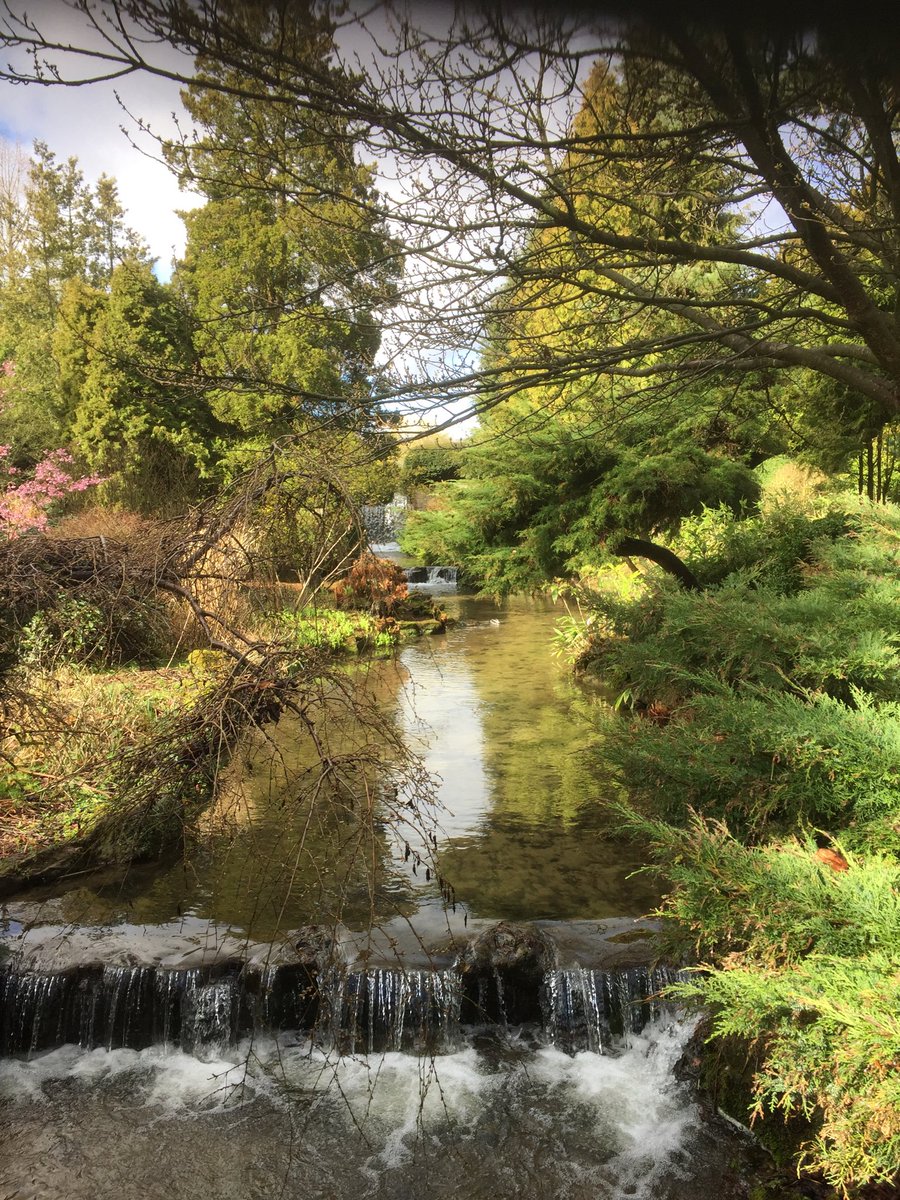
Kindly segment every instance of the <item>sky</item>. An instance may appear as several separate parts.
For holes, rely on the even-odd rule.
[[[198,196],[180,191],[173,173],[160,161],[153,139],[142,133],[129,112],[141,117],[155,132],[165,135],[174,133],[173,112],[183,113],[177,83],[147,75],[135,75],[109,83],[92,84],[77,88],[10,84],[0,80],[0,136],[30,153],[34,140],[43,140],[60,159],[76,156],[87,182],[93,184],[103,172],[116,178],[129,225],[143,237],[157,261],[156,272],[162,280],[170,278],[172,258],[184,250],[184,227],[175,210],[193,208],[201,202]],[[58,5],[38,5],[47,20],[57,20]],[[123,125],[140,148],[131,145]]]

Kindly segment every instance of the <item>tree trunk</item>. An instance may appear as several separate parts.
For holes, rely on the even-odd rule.
[[[614,552],[624,557],[644,557],[655,563],[674,576],[688,590],[702,590],[700,583],[692,572],[681,559],[670,550],[650,541],[626,536],[618,542]]]

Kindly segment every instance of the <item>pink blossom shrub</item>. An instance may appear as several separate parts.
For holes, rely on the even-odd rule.
[[[83,491],[106,480],[102,476],[86,476],[76,478],[66,469],[74,461],[66,449],[58,449],[45,453],[44,458],[29,472],[22,472],[8,462],[10,450],[9,445],[0,445],[0,536],[9,540],[27,533],[40,532],[46,530],[53,505],[67,495]],[[8,359],[0,362],[0,400],[8,390],[8,381],[15,376],[15,363]]]
[[[10,446],[0,445],[0,535],[9,540],[27,533],[43,532],[47,527],[53,506],[67,495],[83,491],[104,481],[104,477],[93,475],[76,478],[66,469],[74,461],[66,449],[57,449],[46,453],[43,459],[29,472],[23,472],[8,463]]]

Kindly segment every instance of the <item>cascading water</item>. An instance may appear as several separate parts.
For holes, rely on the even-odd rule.
[[[389,504],[362,505],[361,514],[367,538],[371,547],[376,551],[380,548],[396,546],[405,524],[408,511],[408,498],[401,493],[396,493]]]
[[[408,585],[414,588],[433,588],[439,586],[450,588],[456,588],[458,581],[458,568],[454,566],[418,566],[406,568],[405,573]]]
[[[351,969],[344,965],[329,965],[319,972],[299,963],[260,968],[231,961],[208,968],[175,969],[149,966],[93,966],[45,973],[7,968],[0,978],[0,1054],[28,1055],[70,1043],[86,1048],[143,1048],[158,1044],[191,1052],[199,1048],[235,1045],[241,1036],[290,1029],[311,1031],[315,1044],[347,1054],[392,1052],[445,1053],[459,1048],[466,1026],[518,1025],[535,1011],[543,1015],[542,1041],[571,1053],[586,1050],[602,1054],[617,1036],[640,1033],[647,1023],[670,1012],[660,994],[680,974],[670,969],[637,967],[615,971],[578,968],[548,971],[531,995],[496,966],[466,979],[465,990],[458,970]]]
[[[313,1033],[319,1044],[348,1054],[404,1051],[418,1054],[448,1052],[459,1047],[461,1034],[460,1021],[461,988],[458,974],[453,969],[440,972],[418,971],[405,972],[378,968],[362,972],[334,971],[324,982],[321,992],[321,1015]]]
[[[672,983],[686,980],[688,974],[668,967],[650,968],[630,968],[619,971],[576,968],[548,972],[544,985],[545,1025],[550,1042],[569,1053],[584,1051],[603,1053],[616,1039],[641,1033],[647,1023],[665,1016],[673,1017],[676,1010],[665,998],[665,989]]]
[[[690,1024],[657,1018],[623,1040],[608,1035],[610,998],[651,994],[661,978],[645,970],[613,974],[576,968],[551,972],[543,982],[548,1006],[544,1031],[497,1025],[494,1033],[462,1023],[460,978],[456,970],[403,972],[378,968],[327,971],[313,1027],[276,1034],[257,1025],[241,1036],[234,1023],[255,995],[235,974],[204,981],[204,972],[116,968],[96,974],[96,1017],[89,1048],[69,1046],[30,1055],[31,1021],[47,1029],[50,1005],[67,991],[62,978],[21,974],[6,983],[6,1010],[18,1020],[13,1038],[25,1055],[0,1061],[0,1099],[15,1151],[0,1158],[0,1182],[24,1200],[114,1200],[124,1195],[157,1194],[164,1163],[166,1200],[193,1200],[199,1187],[211,1198],[278,1195],[290,1200],[431,1196],[475,1200],[690,1200],[699,1195],[738,1196],[729,1164],[743,1151],[734,1134],[710,1128],[672,1071],[691,1034]],[[168,1015],[167,1046],[108,1050],[109,1035],[133,1038],[150,1004],[157,1022]],[[265,1014],[268,999],[283,1013],[285,980],[277,972],[255,976],[257,1015]]]

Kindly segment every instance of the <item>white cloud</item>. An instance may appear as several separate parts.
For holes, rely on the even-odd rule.
[[[174,134],[173,112],[185,117],[176,82],[147,75],[132,75],[116,81],[90,84],[78,87],[0,84],[0,134],[29,151],[34,140],[45,141],[58,158],[76,157],[87,180],[93,184],[102,172],[117,178],[120,198],[127,211],[129,224],[144,238],[157,262],[157,274],[168,279],[173,258],[184,250],[184,227],[174,210],[193,208],[202,201],[195,194],[180,192],[176,178],[159,159],[159,151],[152,138],[141,132],[134,118],[141,118],[157,136]],[[126,128],[140,149],[132,145],[122,127]]]

